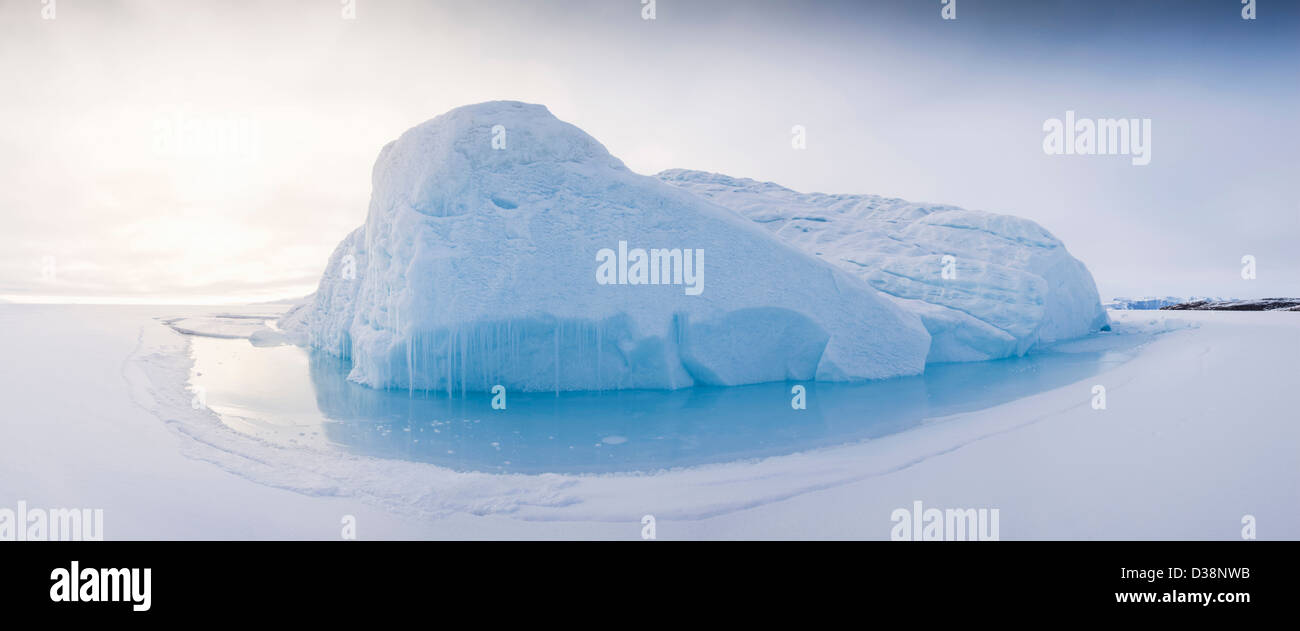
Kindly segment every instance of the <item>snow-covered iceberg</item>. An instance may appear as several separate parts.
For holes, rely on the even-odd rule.
[[[372,197],[366,223],[343,240],[331,258],[313,302],[281,323],[304,328],[310,345],[352,360],[350,380],[371,386],[479,392],[499,384],[514,390],[563,390],[687,387],[696,384],[734,385],[786,379],[859,380],[921,373],[931,340],[920,319],[851,274],[796,249],[757,224],[688,191],[630,171],[593,138],[536,104],[492,102],[458,108],[413,128],[383,148],[374,168]]]
[[[731,209],[806,252],[853,273],[921,317],[933,339],[928,362],[985,360],[1023,354],[1035,345],[1085,335],[1109,325],[1091,274],[1055,237],[1034,222],[1017,217],[870,195],[837,195],[797,192],[776,184],[697,171],[671,170],[658,174],[661,180]]]

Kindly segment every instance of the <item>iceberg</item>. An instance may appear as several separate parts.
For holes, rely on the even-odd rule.
[[[631,172],[590,135],[556,118],[544,106],[512,102],[491,102],[457,108],[409,130],[382,149],[372,173],[372,195],[365,224],[346,237],[331,256],[313,301],[282,321],[280,327],[299,331],[309,345],[351,361],[349,380],[373,387],[460,392],[489,391],[497,385],[526,391],[684,388],[695,385],[734,385],[783,380],[851,381],[920,374],[932,341],[921,316],[884,296],[857,275],[805,253],[760,225],[681,187]]]
[[[660,172],[659,179],[734,211],[801,250],[854,274],[921,318],[932,338],[927,363],[986,360],[1022,355],[1035,346],[1090,334],[1110,325],[1092,277],[1085,265],[1070,255],[1062,243],[1038,224],[1022,218],[944,205],[914,203],[880,196],[801,193],[773,183],[704,172],[677,169]]]

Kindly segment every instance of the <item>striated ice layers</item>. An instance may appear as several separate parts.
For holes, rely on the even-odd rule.
[[[928,362],[973,361],[1021,355],[1037,344],[1078,337],[1098,330],[1110,323],[1086,265],[1072,257],[1061,242],[1034,222],[1021,218],[943,205],[921,204],[870,195],[804,194],[770,183],[689,170],[669,170],[657,175],[662,180],[735,211],[802,250],[854,274],[921,317],[932,338]]]
[[[456,109],[409,130],[382,150],[373,172],[373,192],[365,225],[348,236],[332,255],[313,303],[292,314],[283,325],[304,328],[309,345],[352,360],[350,380],[371,386],[456,391],[485,391],[496,385],[525,390],[677,388],[698,384],[733,385],[779,380],[860,380],[921,373],[930,349],[930,335],[919,316],[876,291],[861,278],[798,250],[758,224],[687,190],[630,171],[591,136],[551,115],[544,106],[492,101]],[[632,284],[643,275],[619,271],[616,283],[597,283],[598,252],[627,249],[701,250],[697,296],[665,270],[658,284]]]

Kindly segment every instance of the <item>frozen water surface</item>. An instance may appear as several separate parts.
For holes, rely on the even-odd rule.
[[[491,409],[492,394],[378,390],[347,381],[350,364],[328,354],[293,346],[258,348],[243,340],[191,337],[195,362],[190,382],[230,427],[276,444],[307,449],[337,449],[364,456],[430,463],[460,471],[558,473],[645,471],[772,456],[874,438],[905,430],[929,419],[987,407],[1080,381],[1130,359],[1146,337],[1134,335],[1101,334],[1014,358],[971,363],[931,364],[923,375],[857,383],[781,382],[729,387],[695,387],[672,391],[638,390],[544,393],[507,392],[506,410]],[[792,387],[797,384],[806,387],[807,409],[792,409]]]

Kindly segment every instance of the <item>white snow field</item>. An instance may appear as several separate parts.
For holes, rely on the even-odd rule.
[[[676,169],[657,174],[660,179],[730,209],[759,224],[805,252],[824,259],[856,275],[920,316],[933,339],[928,362],[975,361],[1021,355],[1036,345],[1082,336],[1100,330],[1108,321],[1092,277],[1085,265],[1070,255],[1062,243],[1036,223],[1018,217],[870,195],[837,195],[797,192],[773,183],[704,172]],[[944,263],[949,263],[950,277],[943,277]]]
[[[191,406],[189,339],[163,322],[179,316],[202,317],[212,308],[0,305],[0,402],[0,507],[103,508],[106,539],[338,539],[344,514],[356,516],[359,538],[567,538],[640,539],[643,515],[655,515],[658,539],[727,538],[890,538],[892,511],[921,500],[928,508],[999,508],[1001,539],[1240,539],[1243,515],[1255,516],[1260,539],[1300,539],[1300,424],[1296,423],[1300,321],[1293,312],[1113,312],[1115,331],[1066,344],[1101,346],[1114,336],[1158,334],[1132,360],[1091,379],[986,409],[933,420],[918,428],[863,442],[778,457],[640,474],[570,475],[501,475],[452,472],[432,465],[358,457],[316,446],[279,447],[229,429],[214,413]],[[1092,409],[1093,385],[1107,387],[1107,409]],[[250,307],[245,313],[262,315],[266,307]]]
[[[512,390],[678,389],[698,384],[733,385],[790,379],[844,381],[919,374],[931,341],[920,320],[854,276],[785,244],[756,224],[677,187],[631,172],[590,135],[555,118],[544,106],[512,102],[491,102],[457,108],[411,129],[383,148],[374,168],[372,197],[365,225],[342,241],[328,264],[312,307],[300,317],[311,345],[353,360],[351,380],[374,387],[483,392],[499,383]]]

